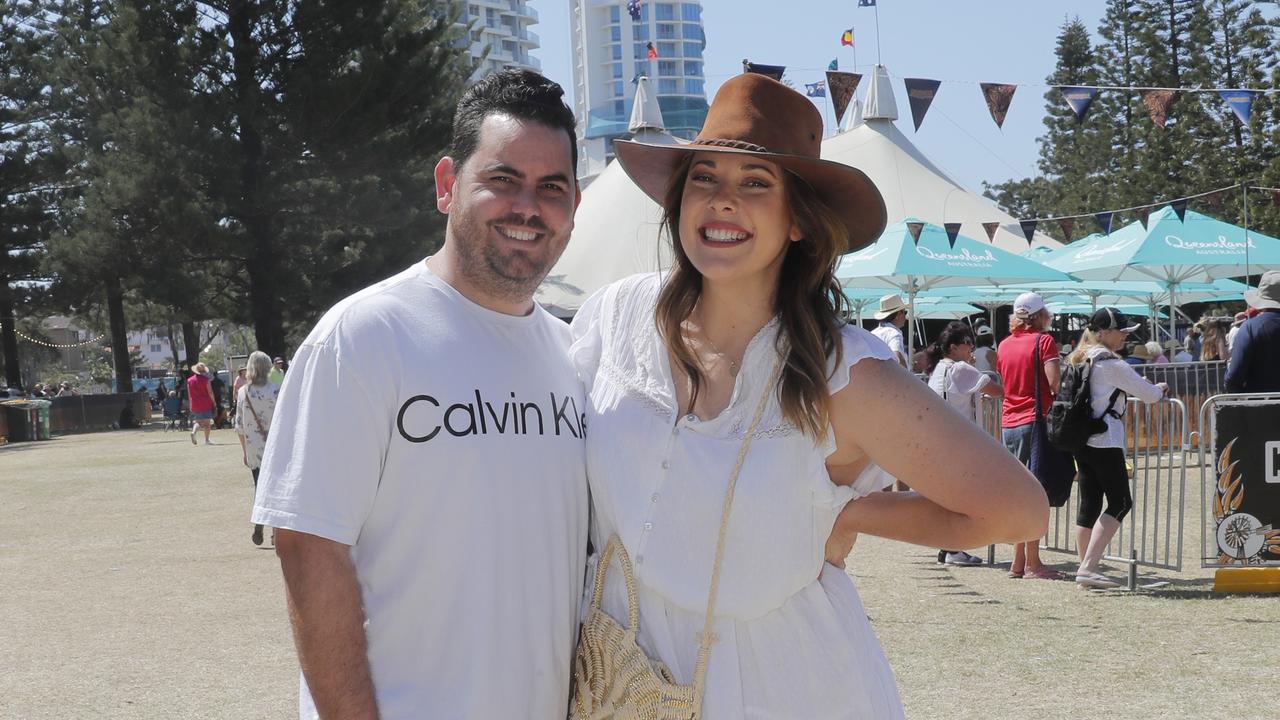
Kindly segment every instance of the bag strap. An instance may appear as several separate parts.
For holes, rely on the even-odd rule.
[[[1033,366],[1032,370],[1033,378],[1035,407],[1034,409],[1035,421],[1041,420],[1040,383],[1040,373],[1043,372],[1040,354],[1040,338],[1045,333],[1037,333],[1033,349]]]
[[[714,638],[711,632],[724,551],[727,538],[727,527],[736,484],[748,450],[770,398],[773,394],[783,365],[783,357],[779,354],[746,433],[730,475],[722,510],[705,617],[694,674],[695,710],[693,717],[700,717],[710,650]],[[622,570],[627,597],[627,629],[634,633],[638,632],[638,604],[632,563],[618,536],[615,532],[610,537],[597,562],[589,608],[597,610],[601,605],[607,567],[611,559],[616,555]]]
[[[245,386],[245,404],[250,411],[258,428],[260,434],[265,437],[268,435],[268,428],[265,428],[258,414],[254,408],[250,400],[250,392],[248,386]]]
[[[749,447],[761,420],[769,399],[774,394],[783,364],[783,356],[779,353],[756,409],[751,423],[746,432],[730,476],[723,505],[703,630],[701,635],[694,677],[695,707],[694,718],[700,717],[710,648],[714,639],[712,633],[713,617],[721,571],[722,560],[727,537],[727,527],[737,481]]]
[[[1109,351],[1098,353],[1085,359],[1086,373],[1082,385],[1092,383],[1092,373],[1094,369],[1094,363],[1103,360],[1120,359]],[[1106,409],[1098,417],[1099,420],[1109,415],[1117,419],[1122,419],[1122,414],[1115,411],[1114,406],[1117,399],[1125,395],[1124,391],[1119,388],[1115,388],[1110,397]]]

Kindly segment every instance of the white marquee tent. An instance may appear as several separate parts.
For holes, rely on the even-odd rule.
[[[999,210],[992,202],[960,186],[920,152],[896,126],[897,108],[887,72],[880,66],[868,84],[864,104],[852,110],[847,129],[823,141],[822,157],[861,168],[878,186],[885,198],[890,224],[911,216],[937,224],[961,222],[961,232],[971,237],[986,239],[983,222],[1000,222],[994,244],[1013,253],[1027,251],[1027,244],[1016,219]],[[665,236],[659,241],[661,209],[638,189],[615,160],[584,191],[570,244],[535,296],[538,301],[556,316],[571,317],[590,294],[604,285],[628,275],[669,267],[670,255]],[[639,80],[631,127],[637,138],[653,142],[681,142],[662,131],[661,116],[644,78]],[[1033,239],[1036,246],[1057,247],[1061,244],[1038,232]]]

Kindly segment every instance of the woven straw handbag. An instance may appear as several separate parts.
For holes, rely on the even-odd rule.
[[[703,630],[701,634],[693,685],[680,685],[663,663],[650,660],[637,643],[638,613],[634,574],[630,559],[618,536],[611,536],[598,560],[588,612],[581,628],[573,666],[574,690],[569,713],[570,720],[697,720],[700,716],[708,660],[713,636],[711,631],[727,528],[734,490],[748,449],[776,383],[781,365],[779,357],[746,434],[730,476],[722,513]],[[616,553],[621,568],[627,596],[627,624],[625,628],[601,609],[601,605],[607,569]]]

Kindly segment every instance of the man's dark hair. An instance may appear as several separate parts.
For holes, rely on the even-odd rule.
[[[489,114],[504,114],[520,120],[535,121],[555,129],[563,129],[568,136],[574,174],[577,170],[576,122],[573,112],[563,101],[564,91],[560,85],[535,72],[527,70],[508,69],[482,78],[465,91],[457,106],[452,129],[452,145],[450,155],[458,169],[473,155],[479,140],[480,127]]]

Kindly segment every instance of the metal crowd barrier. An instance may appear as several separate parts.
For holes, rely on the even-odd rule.
[[[1179,399],[1189,408],[1201,408],[1210,397],[1225,392],[1225,376],[1227,369],[1227,363],[1223,361],[1152,364],[1133,366],[1138,373],[1153,383],[1164,382],[1169,385],[1169,397]],[[1188,433],[1199,432],[1198,416],[1189,417],[1191,424]]]
[[[1191,445],[1187,405],[1175,396],[1150,405],[1133,398],[1129,399],[1125,417],[1127,443],[1126,458],[1131,467],[1130,488],[1134,504],[1104,556],[1107,560],[1128,564],[1128,589],[1136,589],[1138,566],[1180,571],[1182,566],[1187,451]],[[1051,509],[1049,528],[1042,543],[1044,549],[1078,555],[1075,539],[1076,516],[1079,506],[1079,493],[1077,487],[1064,507]]]

